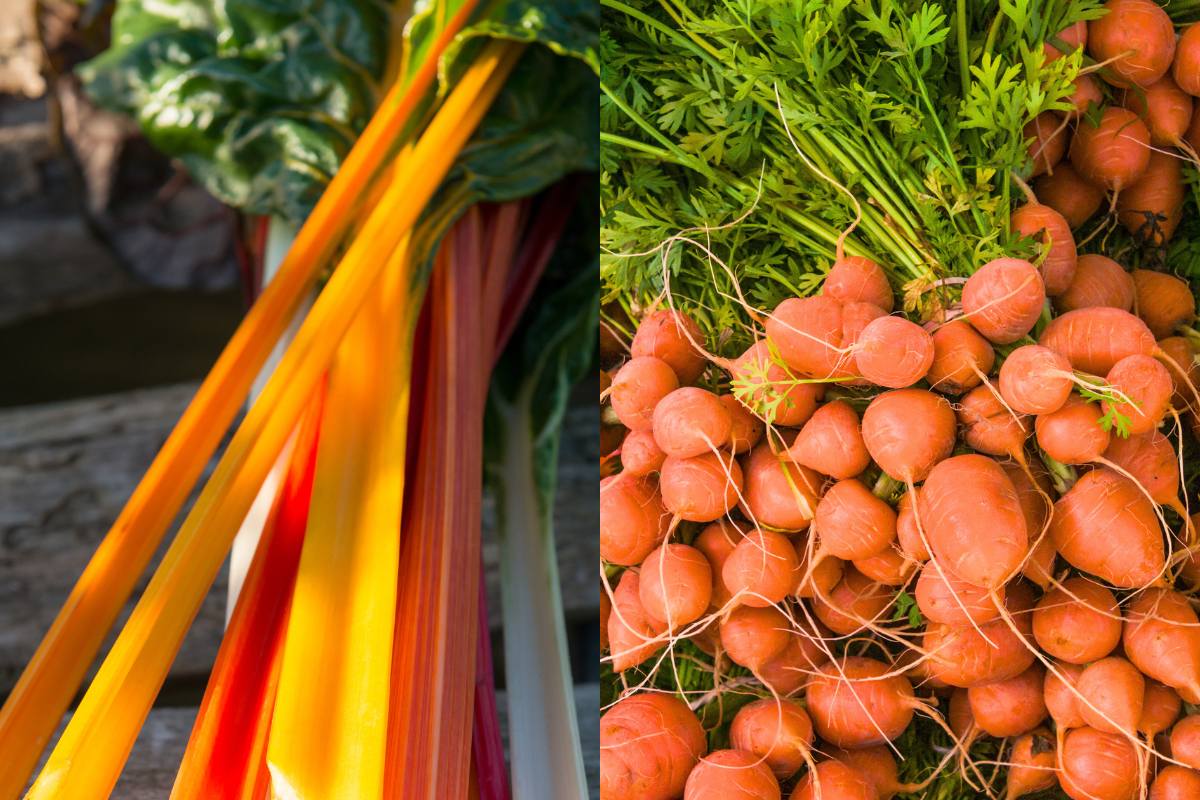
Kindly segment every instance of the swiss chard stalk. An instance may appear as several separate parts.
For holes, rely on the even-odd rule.
[[[262,533],[221,645],[171,793],[171,800],[202,800],[206,798],[262,796],[271,781],[266,766],[266,748],[282,657],[292,592],[305,536],[315,465],[323,394],[318,391],[296,436],[285,475]]]
[[[327,368],[340,340],[373,289],[388,257],[412,228],[503,83],[522,48],[510,43],[494,43],[457,85],[393,179],[393,183],[343,257],[264,390],[245,417],[155,573],[29,793],[31,798],[110,793],[188,628],[230,548],[236,529],[300,416],[305,401]]]
[[[402,242],[386,265],[375,290],[351,325],[330,367],[309,519],[290,610],[267,751],[268,766],[276,795],[300,797],[378,797],[382,793],[388,726],[385,710],[388,706],[395,625],[402,497],[406,481],[405,462],[413,318],[407,245]]]
[[[477,697],[477,657],[488,653],[478,647],[479,623],[480,530],[483,459],[483,420],[505,300],[521,290],[520,269],[537,268],[514,259],[527,203],[470,208],[437,251],[426,308],[425,330],[410,428],[420,433],[408,463],[413,474],[402,524],[396,644],[393,663],[388,768],[384,796],[400,798],[467,797],[469,776],[473,765],[480,788],[496,784],[479,751],[472,760],[472,719]]]
[[[66,603],[0,711],[0,750],[7,756],[0,763],[0,797],[19,794],[100,647],[165,534],[238,411],[254,379],[350,226],[360,196],[390,154],[393,140],[436,77],[436,59],[429,60],[404,87],[394,87],[301,228],[277,273],[247,314],[84,571]],[[145,55],[149,60],[161,45],[158,28],[168,24],[158,20],[151,32],[135,27],[117,39],[125,44],[141,35],[157,42]],[[452,36],[442,36],[436,43],[437,52],[444,50]],[[410,215],[415,225],[417,208]],[[458,114],[453,125],[462,124]]]
[[[537,800],[584,800],[588,796],[576,719],[554,539],[553,510],[560,435],[569,393],[592,363],[598,326],[598,289],[594,268],[578,270],[576,276],[554,293],[542,296],[536,313],[502,359],[490,391],[487,422],[487,479],[497,502],[497,527],[500,543],[505,670],[507,680],[512,777],[515,797]]]

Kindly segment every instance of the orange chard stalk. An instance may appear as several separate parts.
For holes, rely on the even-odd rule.
[[[424,800],[467,796],[471,764],[472,709],[478,604],[475,591],[479,572],[482,420],[487,381],[479,359],[485,342],[481,265],[473,236],[462,237],[462,229],[481,225],[474,207],[445,239],[436,257],[425,309],[429,320],[421,416],[414,475],[402,525],[401,560],[385,798]],[[465,257],[454,255],[459,248],[468,251]]]
[[[514,273],[517,263],[540,272],[546,260],[517,259],[528,202],[470,208],[446,237],[436,257],[425,309],[424,363],[414,367],[414,385],[422,390],[409,425],[419,436],[410,464],[412,477],[404,513],[395,645],[386,798],[410,800],[473,796],[502,798],[507,792],[496,788],[496,768],[488,731],[475,729],[475,707],[488,714],[486,681],[476,686],[482,659],[487,659],[485,605],[476,588],[480,580],[480,507],[483,461],[483,417],[492,366],[498,354],[498,337],[509,325],[505,304],[524,284]],[[479,742],[473,757],[472,736]]]
[[[267,796],[269,776],[265,767],[266,743],[282,657],[285,629],[308,516],[315,467],[323,391],[319,389],[298,430],[286,474],[223,639],[171,795],[171,800],[248,800]]]
[[[394,142],[433,83],[441,54],[469,19],[479,0],[466,0],[431,47],[426,60],[406,85],[394,85],[309,216],[276,274],[238,328],[81,575],[66,602],[0,711],[0,799],[18,796],[138,580],[242,404],[252,382],[348,226],[368,184],[389,155]]]

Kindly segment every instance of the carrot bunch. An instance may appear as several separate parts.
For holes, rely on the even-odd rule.
[[[727,290],[749,318],[752,342],[743,352],[722,355],[729,331],[706,330],[676,305],[666,264],[657,303],[635,315],[632,338],[611,337],[601,379],[602,420],[610,425],[600,490],[604,662],[612,668],[615,696],[601,720],[601,795],[612,800],[726,797],[859,800],[924,795],[937,781],[966,795],[1011,798],[1053,790],[1075,800],[1200,797],[1200,719],[1187,712],[1200,701],[1200,623],[1193,594],[1200,585],[1200,549],[1183,469],[1200,412],[1192,286],[1166,271],[1133,269],[1084,245],[1118,222],[1144,247],[1163,248],[1185,212],[1182,165],[1196,159],[1194,96],[1200,91],[1195,26],[1178,36],[1164,11],[1149,0],[1112,0],[1105,15],[1063,31],[1045,46],[1048,58],[1084,46],[1096,65],[1077,79],[1078,114],[1040,116],[1026,128],[1035,180],[1010,220],[1034,253],[994,258],[965,278],[942,281],[937,313],[917,320],[900,313],[888,271],[870,259],[840,253],[814,293],[756,309],[736,287]],[[919,781],[902,781],[915,724],[950,743]],[[1096,226],[1077,246],[1074,232]]]
[[[641,232],[662,216],[659,183],[641,180],[639,155],[629,153],[607,238],[614,243],[608,340],[602,338],[601,592],[608,683],[601,732],[602,793],[608,798],[783,798],[1068,797],[1075,800],[1200,797],[1200,769],[1188,750],[1200,693],[1200,544],[1194,479],[1200,400],[1194,284],[1195,225],[1200,26],[1173,24],[1171,3],[1113,0],[1103,4],[1054,5],[922,4],[920,12],[867,3],[810,16],[827,24],[828,50],[774,15],[745,11],[747,62],[775,64],[778,121],[813,183],[849,200],[841,220],[804,180],[778,180],[789,159],[770,160],[754,203],[737,213],[699,213],[654,246]],[[925,182],[877,196],[869,154],[885,150],[868,119],[898,140],[935,131],[911,156]],[[815,91],[806,81],[837,73],[843,80],[832,98],[856,97],[863,121],[853,138],[826,115],[789,112],[784,98]],[[949,193],[958,203],[913,235],[931,275],[914,277],[903,253],[880,242],[873,213],[889,238],[908,231],[903,203],[936,207]],[[828,237],[831,253],[801,246],[778,221],[807,214],[843,227]],[[707,52],[735,58],[741,46],[682,15],[678,28]],[[1021,96],[1022,75],[1066,81],[1065,109],[1035,103],[1057,88]],[[976,178],[975,188],[946,189],[938,147]],[[1032,33],[1018,63],[1003,71],[998,43]],[[1016,162],[994,175],[977,146],[1001,153],[1016,142]],[[667,170],[681,197],[705,197],[702,180]],[[703,126],[665,114],[687,152]],[[640,79],[656,94],[690,109],[669,80]],[[777,232],[781,245],[754,247],[753,236]],[[947,111],[924,97],[928,85],[945,94]],[[947,260],[943,236],[963,247],[964,255]],[[914,113],[897,85],[919,96]],[[649,66],[669,59],[638,52]]]
[[[1072,799],[1131,800],[1150,784],[1200,780],[1154,737],[1172,730],[1184,701],[1200,701],[1200,623],[1188,600],[1198,551],[1180,482],[1180,414],[1194,414],[1199,399],[1189,371],[1150,330],[1154,305],[1142,298],[1143,316],[1112,305],[1087,305],[1045,321],[1046,281],[1033,263],[1012,257],[990,262],[966,280],[946,319],[921,325],[888,313],[894,301],[884,271],[872,262],[855,257],[835,262],[817,295],[786,300],[762,316],[762,337],[738,358],[723,358],[706,350],[708,338],[686,313],[668,308],[645,315],[601,398],[627,432],[614,455],[622,469],[600,481],[603,592],[608,596],[606,661],[621,678],[621,697],[602,717],[602,787],[609,798],[781,797],[869,798],[921,791],[929,782],[902,784],[890,749],[920,715],[945,728],[960,756],[943,763],[976,792],[995,796],[997,775],[970,760],[969,745],[987,736],[1000,740],[1009,799],[1058,784]],[[712,673],[713,691],[671,696],[660,680],[699,658]],[[722,746],[707,754],[710,733]]]
[[[1060,248],[1047,254],[1047,291],[1070,308],[1079,289],[1069,290],[1066,281],[1072,229],[1082,229],[1100,213],[1100,230],[1119,224],[1139,243],[1160,248],[1170,242],[1182,218],[1186,191],[1183,166],[1196,161],[1200,140],[1200,116],[1195,99],[1200,96],[1200,25],[1185,26],[1178,35],[1165,9],[1150,0],[1114,0],[1105,5],[1106,14],[1090,23],[1079,22],[1055,36],[1059,45],[1085,49],[1090,65],[1075,79],[1070,112],[1044,112],[1026,127],[1035,179],[1030,204],[1014,212],[1013,227],[1024,234],[1056,239]],[[1048,43],[1045,56],[1052,60],[1065,54]],[[1162,296],[1164,314],[1171,314],[1170,297]],[[1153,326],[1160,337],[1172,327]]]

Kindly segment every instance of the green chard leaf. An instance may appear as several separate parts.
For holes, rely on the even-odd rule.
[[[388,6],[371,0],[345,0],[316,4],[295,1],[222,3],[211,0],[159,3],[146,0],[120,0],[113,18],[113,47],[78,69],[88,91],[100,105],[134,116],[156,148],[181,159],[197,180],[222,201],[252,213],[273,214],[295,223],[303,219],[365,124],[378,98],[387,49]]]
[[[79,69],[88,91],[102,106],[134,116],[156,148],[180,159],[198,181],[223,202],[253,214],[269,214],[293,224],[301,223],[374,111],[388,64],[388,38],[403,7],[373,0],[332,0],[316,4],[295,0],[251,0],[235,3],[201,0],[157,4],[148,0],[119,0],[113,22],[113,47]],[[470,202],[511,200],[534,194],[572,172],[596,171],[599,161],[597,138],[599,15],[593,4],[575,0],[540,5],[520,0],[502,0],[485,5],[441,60],[439,91],[443,91],[487,38],[498,37],[533,42],[449,177],[428,218],[436,234],[427,238],[430,249]],[[462,2],[421,3],[403,30],[403,61],[409,73],[420,64],[437,30],[435,22],[453,13]]]
[[[531,196],[573,174],[596,173],[600,159],[597,137],[599,94],[598,83],[599,15],[594,6],[582,0],[563,0],[545,8],[525,0],[506,0],[488,6],[483,17],[462,32],[439,64],[439,91],[445,91],[474,53],[491,37],[532,42],[514,69],[476,133],[459,156],[449,175],[422,218],[416,256],[429,268],[438,241],[468,206],[481,202],[501,202]],[[418,14],[406,34],[406,46],[417,52],[423,45],[414,37],[427,27]]]

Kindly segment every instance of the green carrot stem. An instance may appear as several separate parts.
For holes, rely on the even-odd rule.
[[[904,484],[886,473],[882,472],[872,488],[872,493],[877,497],[884,500],[889,500]]]

